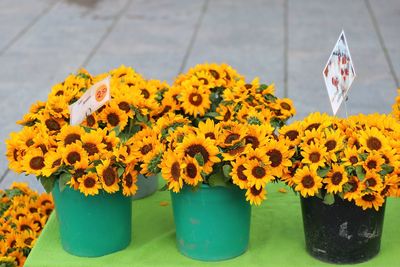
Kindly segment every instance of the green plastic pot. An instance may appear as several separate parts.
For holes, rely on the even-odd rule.
[[[224,260],[236,257],[242,254],[247,250],[249,241],[251,207],[245,198],[245,191],[240,189],[235,186],[227,187],[211,187],[203,185],[197,190],[190,187],[186,186],[178,193],[171,192],[174,218],[176,229],[176,239],[178,250],[184,255],[194,259],[205,261],[217,261]]]
[[[130,197],[126,197],[122,195],[121,190],[113,194],[109,194],[102,191],[97,195],[85,197],[83,194],[68,187],[66,187],[61,193],[57,182],[53,190],[53,195],[56,208],[56,212],[59,225],[61,241],[63,249],[69,253],[77,256],[88,257],[96,257],[108,254],[124,249],[130,244],[131,238],[131,232],[132,202]]]
[[[138,177],[137,183],[138,189],[136,193],[132,198],[134,200],[141,199],[149,196],[153,194],[157,191],[158,187],[159,176],[158,174],[153,176],[147,177],[144,176],[140,174]]]

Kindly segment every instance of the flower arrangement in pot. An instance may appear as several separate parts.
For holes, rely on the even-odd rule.
[[[373,257],[379,252],[383,223],[386,197],[399,196],[399,167],[400,145],[399,140],[400,126],[393,117],[379,114],[351,116],[345,119],[341,119],[318,113],[313,113],[303,120],[281,128],[279,138],[286,141],[287,145],[295,152],[292,158],[293,166],[287,169],[282,179],[297,192],[300,194],[307,251],[314,257],[324,261],[336,263],[353,263],[365,261]]]
[[[249,238],[251,204],[259,205],[266,197],[266,184],[282,174],[284,169],[291,165],[290,152],[285,146],[283,141],[277,140],[274,132],[295,112],[290,99],[278,99],[273,94],[273,85],[259,84],[257,79],[250,84],[246,84],[243,77],[227,65],[206,64],[197,66],[184,75],[179,76],[172,87],[162,94],[162,102],[169,103],[169,111],[157,120],[152,132],[160,138],[147,138],[155,143],[151,145],[158,147],[159,153],[156,157],[150,158],[147,165],[153,173],[159,170],[166,182],[165,188],[171,191],[178,250],[183,254],[194,259],[208,261],[217,261],[235,257],[245,252],[248,246]]]
[[[137,177],[141,169],[142,160],[134,153],[135,145],[129,140],[141,129],[148,127],[152,118],[162,111],[162,106],[156,101],[156,93],[164,87],[163,83],[144,79],[132,69],[123,66],[104,74],[93,76],[84,70],[70,75],[62,82],[53,86],[46,102],[39,102],[33,105],[28,113],[18,123],[23,125],[22,131],[12,133],[7,143],[7,154],[10,170],[36,176],[48,192],[52,191],[60,224],[61,241],[65,250],[79,256],[99,256],[123,249],[131,242],[131,196],[137,192]],[[99,83],[109,82],[110,100],[96,111],[87,116],[80,125],[70,125],[70,105],[78,101],[91,87]],[[96,101],[98,96],[96,91]]]

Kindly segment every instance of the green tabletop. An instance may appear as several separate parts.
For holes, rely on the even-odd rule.
[[[314,259],[306,253],[304,239],[299,198],[290,191],[284,194],[277,191],[284,185],[271,183],[268,187],[268,199],[259,207],[253,207],[252,216],[249,248],[246,253],[234,259],[213,263],[196,261],[182,255],[177,251],[175,243],[175,233],[169,192],[158,192],[152,196],[145,199],[134,201],[133,209],[132,241],[128,249],[109,255],[96,258],[83,258],[70,255],[62,250],[58,228],[58,223],[54,212],[24,265],[29,267],[64,266],[152,266],[208,266],[212,265],[225,266],[306,266],[333,266]],[[389,199],[386,210],[381,251],[374,259],[357,266],[399,266],[400,238],[400,199]]]

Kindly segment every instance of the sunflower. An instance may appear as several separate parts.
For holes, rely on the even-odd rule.
[[[245,170],[243,172],[246,177],[247,177],[249,186],[254,187],[259,190],[261,187],[265,187],[267,183],[274,179],[274,178],[266,164],[260,164],[260,162],[256,160],[251,160],[251,161],[244,163]]]
[[[32,218],[33,223],[37,225],[37,229],[38,229],[37,233],[40,233],[44,227],[46,223],[47,219],[44,217],[40,216],[40,214],[39,213],[35,213],[31,215],[31,220]]]
[[[203,87],[195,88],[190,85],[185,87],[180,100],[182,104],[181,105],[185,113],[194,116],[195,118],[198,116],[203,116],[210,107],[211,102],[210,99],[210,91]]]
[[[304,147],[303,148],[303,152],[302,150],[301,154],[303,157],[302,163],[309,164],[311,165],[309,166],[320,167],[324,167],[326,162],[327,153],[326,151],[326,147],[321,145],[312,143],[311,145]]]
[[[16,249],[17,247],[21,247],[17,242],[18,234],[14,231],[11,232],[4,236],[5,240],[5,245],[6,245],[8,249]]]
[[[102,143],[103,139],[103,136],[98,134],[98,131],[91,131],[83,134],[81,138],[83,148],[87,153],[90,161],[98,160],[106,146],[106,145]]]
[[[80,141],[82,136],[85,132],[83,128],[79,126],[73,126],[69,125],[64,127],[63,127],[60,132],[57,136],[56,139],[61,142],[64,146],[66,146],[70,144],[77,142],[75,141]]]
[[[16,226],[19,232],[27,231],[31,231],[36,232],[39,230],[38,226],[33,221],[31,217],[25,216],[23,217],[19,217],[18,221],[16,221]]]
[[[349,201],[355,200],[361,196],[362,192],[365,189],[365,185],[359,181],[357,177],[351,177],[346,185],[349,185],[350,187],[349,189],[345,191],[344,198],[345,199],[346,199]]]
[[[63,126],[67,124],[67,123],[64,119],[60,118],[56,118],[52,116],[47,112],[44,112],[39,118],[39,119],[43,125],[44,125],[48,132],[57,134],[61,129]]]
[[[88,115],[85,119],[81,124],[83,126],[85,126],[91,128],[95,128],[96,124],[97,126],[98,119],[99,119],[97,114],[95,113],[91,113],[93,114]]]
[[[99,189],[101,189],[101,184],[99,181],[99,179],[96,173],[88,173],[78,178],[79,186],[79,191],[85,195],[85,196],[92,195],[90,196],[96,195],[99,193]]]
[[[172,150],[167,150],[169,151],[166,151],[160,164],[161,171],[163,179],[167,182],[168,188],[168,189],[174,191],[172,192],[178,193],[183,186],[183,182],[182,175],[183,170],[186,166],[184,165],[182,161]]]
[[[262,146],[265,146],[267,142],[268,142],[274,131],[273,127],[269,124],[265,124],[261,125],[249,125],[247,126],[248,130],[246,135],[244,138],[246,146],[247,145],[251,145],[252,148],[255,149]]]
[[[249,181],[247,176],[244,172],[246,169],[244,165],[247,161],[247,158],[242,156],[243,157],[237,157],[235,161],[232,162],[232,169],[230,174],[232,178],[232,182],[237,185],[240,189],[247,189],[249,186]]]
[[[318,176],[315,165],[310,167],[306,166],[302,168],[297,170],[293,179],[293,181],[297,184],[295,188],[295,190],[300,192],[303,197],[312,196],[314,196],[322,186],[322,179]]]
[[[22,163],[24,169],[27,174],[32,174],[36,176],[41,176],[45,167],[45,160],[44,155],[41,149],[37,148],[33,148],[35,149],[29,149],[25,155],[24,155]]]
[[[199,183],[203,181],[201,174],[202,169],[194,158],[189,157],[185,157],[183,161],[183,165],[185,166],[182,171],[182,177],[184,182],[192,186],[196,186]]]
[[[399,153],[397,153],[396,149],[389,149],[385,151],[382,151],[381,155],[384,160],[384,163],[388,165],[393,166],[396,164],[398,164],[400,158],[399,157]]]
[[[250,204],[255,205],[260,205],[262,201],[266,199],[266,191],[264,187],[257,188],[254,186],[248,188],[245,195],[246,195],[246,200],[250,202]]]
[[[385,160],[377,153],[370,153],[363,163],[363,166],[366,171],[377,172],[381,171],[382,170],[382,166],[385,162]]]
[[[302,137],[303,131],[301,127],[301,122],[295,122],[289,125],[285,125],[279,129],[279,136],[280,138],[285,140],[285,141],[288,146],[293,147],[299,145]]]
[[[42,173],[43,173],[44,176],[49,177],[55,172],[58,170],[62,163],[62,155],[56,151],[49,151],[44,155],[45,160],[44,162],[45,166]]]
[[[379,174],[372,171],[367,171],[364,178],[363,183],[367,189],[370,189],[375,191],[379,191],[382,189],[383,185],[382,179],[381,178]]]
[[[182,158],[187,156],[193,158],[199,153],[201,155],[204,162],[204,166],[202,166],[203,171],[208,174],[212,172],[213,170],[212,166],[216,163],[220,162],[220,159],[218,157],[219,149],[211,139],[207,138],[203,135],[198,135],[192,134],[194,135],[188,135],[184,137],[182,143],[178,144],[176,149],[176,153]]]
[[[303,128],[305,133],[308,131],[312,131],[313,129],[318,130],[321,128],[324,128],[330,124],[332,120],[328,115],[324,113],[322,114],[318,112],[314,113],[312,113],[303,120],[302,124],[302,128]]]
[[[264,150],[265,150],[270,162],[268,165],[271,175],[281,177],[284,169],[291,166],[292,164],[290,158],[294,153],[294,151],[289,149],[285,144],[284,142],[274,140],[270,140],[267,144],[263,149]]]
[[[15,250],[8,254],[8,257],[12,257],[16,263],[16,266],[23,267],[26,260],[26,256],[24,256],[23,252],[22,252],[18,250]]]
[[[80,162],[79,163],[75,165],[73,170],[71,170],[72,178],[66,183],[71,186],[69,187],[76,189],[74,190],[79,190],[79,178],[86,174],[86,171],[89,167],[89,161],[87,158],[87,160]]]
[[[116,127],[118,126],[121,131],[125,128],[128,122],[128,115],[118,107],[115,103],[111,102],[111,104],[105,106],[105,108],[100,112],[99,116],[100,120],[106,124],[106,128],[111,131],[112,130]]]
[[[221,130],[221,135],[219,140],[217,140],[217,144],[222,147],[225,148],[231,147],[236,145],[244,139],[244,138],[247,134],[247,127],[246,127],[242,124],[231,122],[228,127],[228,125],[225,126],[224,124],[221,125],[222,131]]]
[[[87,152],[83,149],[82,144],[83,143],[75,143],[68,145],[65,147],[61,147],[60,151],[62,155],[63,162],[68,166],[72,166],[76,167],[78,165],[88,161],[88,156]]]
[[[365,210],[369,208],[374,208],[377,212],[381,206],[382,206],[384,202],[384,198],[379,194],[374,192],[369,192],[362,194],[360,197],[355,199],[355,204]]]
[[[15,139],[19,140],[19,150],[26,150],[28,149],[35,144],[35,139],[38,133],[38,127],[36,126],[32,126],[34,127],[25,127],[15,136],[12,137],[17,138]]]
[[[41,207],[40,211],[42,216],[44,216],[46,219],[51,214],[54,209],[54,204],[52,203],[49,203],[45,204],[45,205]]]
[[[126,196],[130,196],[134,195],[137,191],[138,188],[136,184],[137,182],[137,178],[138,172],[134,169],[134,165],[130,165],[130,167],[127,167],[123,175],[122,180],[123,195]]]
[[[32,249],[35,243],[37,237],[35,232],[29,231],[25,231],[18,235],[17,238],[17,246],[21,248],[28,248]]]
[[[339,131],[331,130],[326,130],[325,133],[325,137],[322,142],[326,149],[329,155],[329,157],[332,161],[337,162],[337,158],[336,153],[341,150],[343,149],[344,145],[343,146],[344,137]]]
[[[122,96],[115,97],[113,100],[114,104],[115,102],[116,104],[120,110],[126,113],[129,118],[133,118],[134,114],[133,109],[132,111],[131,106],[132,102],[128,100],[133,98],[129,98],[125,95],[120,95]]]
[[[215,124],[213,120],[209,119],[208,118],[205,122],[201,121],[199,122],[198,127],[198,133],[204,134],[205,137],[214,140],[219,140],[220,128],[219,124]]]
[[[332,167],[331,171],[328,173],[327,178],[323,179],[323,181],[326,185],[325,187],[328,193],[335,193],[342,192],[343,190],[343,185],[348,182],[347,172],[345,170],[344,166],[342,165],[333,164]]]
[[[103,189],[108,193],[114,193],[118,191],[119,189],[119,178],[116,170],[112,165],[111,161],[108,159],[104,160],[102,160],[100,164],[96,166],[96,171],[100,179],[102,186]]]
[[[360,139],[359,138],[360,143],[365,150],[369,152],[380,151],[384,151],[388,149],[388,143],[386,138],[377,128],[373,127],[374,128],[368,128],[364,130],[359,133]]]
[[[397,174],[393,174],[388,177],[386,177],[383,187],[380,194],[384,197],[394,196],[394,198],[397,194],[398,186],[400,182],[400,179]]]
[[[344,149],[343,153],[343,157],[341,159],[343,165],[346,166],[353,166],[358,165],[360,161],[359,156],[359,150],[355,147],[348,147],[348,146]]]
[[[158,141],[157,137],[152,135],[153,136],[148,136],[141,139],[138,139],[135,135],[133,139],[128,141],[127,144],[133,144],[130,146],[133,152],[131,152],[134,156],[136,158],[140,161],[145,161],[150,157],[152,157],[152,153],[160,144],[159,139]]]
[[[52,198],[50,194],[42,193],[44,194],[42,194],[38,197],[37,201],[40,206],[44,206],[48,204],[52,204],[53,202]]]
[[[21,149],[19,137],[19,134],[15,133],[11,133],[9,138],[6,142],[7,149],[6,151],[6,155],[8,162],[8,167],[12,170],[18,173],[24,172],[23,171],[23,165],[21,161],[22,157],[21,153],[26,153],[22,150]]]
[[[319,130],[314,129],[306,131],[305,131],[301,139],[302,139],[302,142],[300,143],[300,147],[309,146],[312,144],[319,144],[322,142],[323,138],[322,132]]]
[[[291,187],[292,187],[296,184],[295,183],[293,180],[295,172],[296,174],[297,169],[302,167],[303,166],[300,162],[296,161],[298,162],[293,162],[293,164],[291,167],[285,168],[281,177],[280,178],[281,180]]]
[[[250,145],[247,145],[243,143],[240,143],[234,146],[235,147],[225,149],[226,152],[221,153],[222,157],[224,161],[232,161],[241,156],[246,154],[246,151]]]
[[[99,129],[98,128],[97,133],[103,137],[102,142],[105,146],[104,147],[104,154],[108,154],[111,155],[115,147],[117,147],[120,143],[121,142],[119,138],[116,136],[116,132],[114,131],[107,133],[107,130],[105,129],[103,130]]]
[[[279,111],[280,114],[276,114],[280,117],[287,118],[294,116],[296,113],[296,111],[293,104],[293,101],[288,98],[283,98],[281,99],[277,99],[274,106],[274,109]]]

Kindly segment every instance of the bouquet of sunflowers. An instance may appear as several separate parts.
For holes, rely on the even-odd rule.
[[[54,208],[54,205],[51,196],[45,193],[40,195],[29,189],[27,185],[22,183],[13,183],[12,186],[4,191],[0,190],[0,266],[12,267],[17,266],[23,266],[26,259],[47,221],[48,217]]]
[[[79,71],[76,75],[70,75],[61,83],[54,85],[46,102],[38,102],[31,107],[30,112],[17,122],[23,126],[22,130],[16,133],[12,133],[7,143],[7,157],[9,161],[9,167],[16,172],[35,175],[49,193],[58,179],[61,190],[67,185],[87,195],[97,195],[101,189],[108,193],[112,193],[122,190],[123,194],[127,196],[134,195],[137,189],[136,178],[141,169],[141,164],[145,159],[132,143],[132,137],[139,131],[148,127],[153,119],[163,112],[164,107],[158,100],[160,91],[168,87],[165,83],[154,80],[146,80],[131,68],[122,66],[114,70],[94,77],[84,70]],[[78,100],[91,86],[110,76],[111,100],[95,112],[86,117],[82,124],[74,126],[70,124],[70,111],[69,106]],[[146,153],[149,157],[154,153],[152,148],[146,148]]]
[[[147,161],[148,172],[158,172],[161,168],[162,177],[167,181],[166,188],[175,192],[179,192],[184,184],[195,187],[205,184],[212,186],[224,186],[233,184],[247,191],[246,195],[249,202],[260,205],[266,194],[265,188],[267,183],[282,175],[284,169],[291,165],[291,153],[285,145],[284,141],[276,139],[275,130],[284,124],[295,112],[292,103],[289,99],[279,99],[273,95],[274,91],[274,85],[260,84],[257,78],[251,84],[247,84],[239,74],[228,65],[206,64],[196,66],[187,73],[178,77],[173,86],[163,92],[161,102],[170,107],[168,112],[158,119],[151,132],[146,130],[139,132],[136,136],[143,136],[142,140],[148,140],[140,149],[147,147],[158,147],[158,154]]]
[[[286,174],[282,176],[283,180],[303,197],[316,196],[324,200],[324,204],[334,204],[335,196],[348,201],[354,201],[355,205],[364,209],[373,208],[377,211],[383,204],[387,196],[400,196],[399,186],[400,182],[399,176],[400,172],[399,166],[400,160],[400,124],[391,116],[377,114],[352,116],[346,119],[341,119],[318,113],[313,113],[303,120],[281,128],[279,139],[285,141],[294,153],[291,159],[293,165],[287,169]]]

